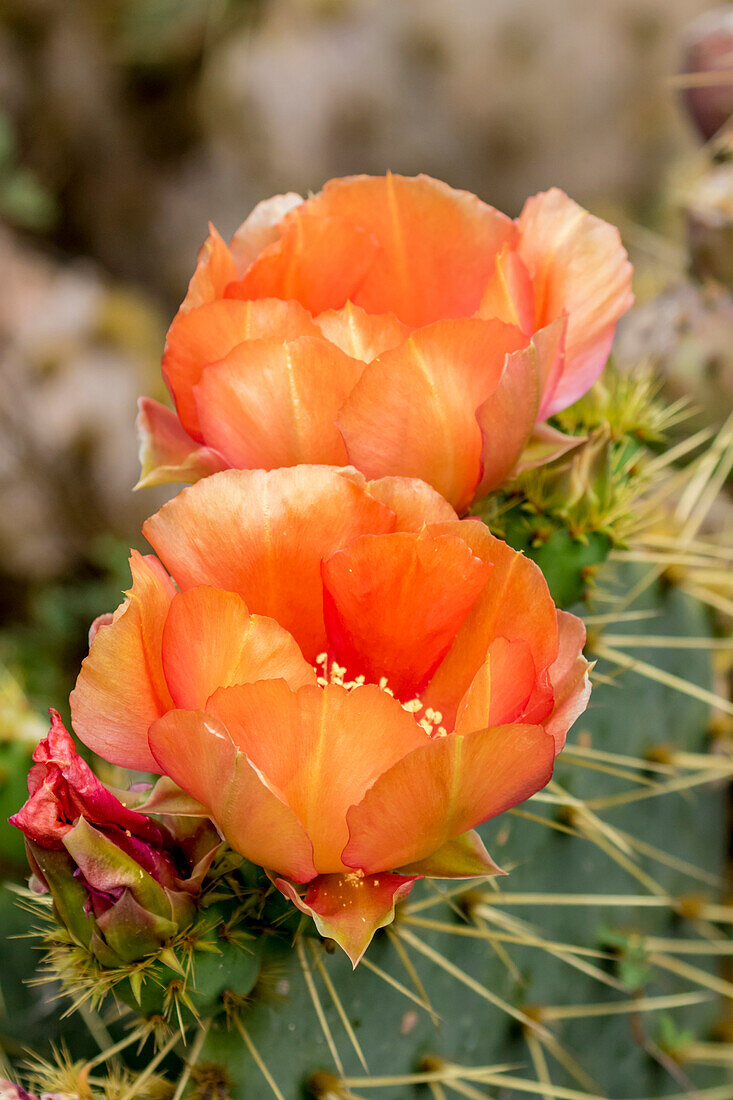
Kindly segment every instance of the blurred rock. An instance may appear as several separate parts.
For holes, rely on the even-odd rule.
[[[697,280],[715,280],[733,292],[733,130],[723,130],[720,135],[686,165],[683,178],[678,185],[676,200],[684,214],[690,270]]]
[[[711,284],[701,285],[681,282],[669,287],[656,297],[633,308],[619,324],[614,345],[614,361],[623,370],[632,370],[639,362],[651,360],[662,374],[669,399],[689,398],[694,411],[693,424],[697,426],[721,424],[733,405],[733,297],[722,287]]]
[[[129,493],[138,475],[134,425],[137,394],[160,385],[158,369],[164,326],[154,310],[138,296],[111,288],[91,264],[61,265],[27,248],[7,230],[0,232],[0,265],[4,273],[4,292],[0,299],[0,426],[5,444],[0,453],[0,550],[3,574],[36,577],[59,575],[85,556],[90,540],[103,531],[133,537],[156,503],[150,495]]]
[[[235,217],[247,211],[248,201],[273,190],[317,188],[328,176],[352,172],[427,171],[475,191],[501,207],[516,213],[525,195],[555,183],[583,201],[607,193],[637,201],[656,180],[677,123],[665,76],[674,69],[675,35],[703,6],[690,0],[599,0],[594,5],[561,0],[549,6],[533,0],[458,0],[454,3],[363,0],[271,0],[256,31],[233,36],[206,59],[201,100],[202,119],[224,176],[238,163],[242,197]]]
[[[25,161],[49,192],[60,197],[63,214],[55,239],[71,252],[94,255],[114,276],[143,282],[176,308],[209,219],[230,234],[257,201],[277,191],[318,189],[328,176],[361,171],[429,172],[515,213],[529,193],[558,184],[586,205],[613,198],[639,210],[653,199],[666,164],[684,137],[667,77],[677,68],[678,40],[684,26],[708,6],[704,0],[558,0],[553,4],[529,0],[305,0],[144,0],[5,0],[0,18],[0,88],[22,141]]]

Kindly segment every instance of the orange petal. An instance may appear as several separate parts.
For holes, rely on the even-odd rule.
[[[385,477],[369,482],[366,486],[370,496],[386,505],[394,512],[396,519],[395,531],[406,531],[419,532],[426,523],[450,522],[458,518],[456,512],[439,493],[425,482],[415,478],[395,477]]]
[[[290,211],[301,204],[303,200],[300,195],[291,192],[285,194],[274,196],[257,204],[247,218],[237,230],[231,240],[229,248],[241,276],[264,249],[279,239],[279,223]]]
[[[545,403],[554,390],[563,362],[563,343],[567,319],[563,317],[536,333],[527,347],[508,355],[503,375],[496,391],[477,409],[477,418],[482,434],[482,474],[474,496],[479,499],[517,473],[523,468],[521,462]]]
[[[433,537],[426,532],[421,534],[403,533],[361,538],[324,561],[322,569],[324,588],[324,612],[330,652],[347,670],[348,679],[364,674],[368,682],[376,683],[384,676],[396,697],[406,701],[418,694],[452,643],[469,610],[487,582],[492,567],[473,556],[464,541],[454,536]]]
[[[229,249],[213,225],[210,223],[208,236],[198,255],[196,269],[189,283],[188,290],[179,312],[185,313],[206,303],[223,297],[226,286],[237,277],[237,268]]]
[[[566,313],[562,313],[559,317],[536,332],[532,339],[540,381],[540,391],[541,397],[537,419],[541,419],[550,414],[546,411],[551,407],[557,387],[565,366],[565,344],[567,333],[568,319]]]
[[[147,736],[150,725],[173,705],[163,673],[161,658],[161,639],[166,616],[176,590],[174,585],[159,562],[151,556],[145,558],[133,549],[130,560],[133,582],[126,603],[115,615],[113,621],[97,630],[70,698],[72,722],[76,733],[87,746],[112,763],[135,769],[157,771],[157,765],[148,748]]]
[[[242,752],[238,751],[225,727],[209,714],[180,710],[171,710],[151,727],[149,736],[151,749],[157,762],[156,770],[162,771],[197,801],[206,806],[220,831],[233,848],[252,862],[287,875],[299,882],[307,881],[316,875],[310,842],[293,812],[263,783]]]
[[[384,177],[360,176],[330,181],[305,207],[309,212],[343,218],[375,235],[382,249],[352,300],[373,315],[393,312],[404,324],[419,327],[440,319],[470,316],[475,313],[501,247],[516,240],[517,229],[509,219],[468,192],[455,190],[445,184],[425,176],[410,178],[389,174]]]
[[[550,780],[554,761],[554,740],[538,725],[507,725],[464,734],[448,734],[409,754],[382,775],[359,804],[348,812],[350,840],[343,853],[343,861],[370,874],[385,869],[409,866],[433,853],[453,838],[533,795]]]
[[[341,309],[354,294],[372,265],[378,250],[378,245],[372,234],[340,218],[312,216],[304,205],[291,212],[280,224],[280,240],[268,246],[248,269],[241,280],[228,288],[227,294],[239,298],[277,298],[297,301],[314,315],[330,309]]]
[[[199,446],[182,427],[175,413],[156,401],[143,397],[138,402],[139,411],[137,421],[141,475],[135,489],[173,482],[194,482],[200,478],[226,468],[227,464],[220,454],[208,447]]]
[[[506,355],[527,343],[520,331],[497,321],[466,320],[442,321],[416,332],[402,345],[382,355],[368,366],[340,412],[337,423],[343,435],[351,462],[371,479],[393,474],[418,477],[432,485],[460,512],[470,503],[480,476],[481,436],[475,410],[494,392],[502,376]]]
[[[539,377],[534,346],[508,354],[501,380],[495,391],[477,410],[476,417],[481,431],[482,443],[480,480],[475,490],[475,498],[480,499],[492,489],[497,488],[513,473],[535,425],[540,399]]]
[[[347,302],[342,309],[326,311],[314,320],[327,340],[334,344],[351,357],[368,362],[401,343],[409,336],[409,329],[404,325],[391,313],[378,315],[369,314],[351,302]]]
[[[559,651],[557,659],[549,670],[554,696],[554,708],[550,717],[544,724],[546,731],[554,737],[556,742],[556,751],[560,751],[564,745],[567,732],[587,706],[591,690],[589,675],[592,665],[583,657],[582,652],[586,639],[585,627],[581,619],[558,609]]]
[[[296,339],[299,335],[320,335],[308,314],[298,303],[273,300],[250,302],[225,299],[211,302],[187,313],[179,313],[168,331],[162,365],[163,377],[173,398],[183,427],[197,442],[204,442],[192,389],[200,380],[205,367],[222,359],[237,345],[244,341],[273,337],[281,340]]]
[[[481,877],[492,875],[503,875],[504,873],[495,863],[489,854],[479,834],[472,830],[457,836],[450,840],[439,849],[420,861],[398,869],[401,874],[414,874],[422,877],[455,879]]]
[[[526,334],[531,334],[534,330],[535,311],[533,286],[528,270],[515,250],[505,245],[496,260],[496,264],[483,294],[477,316],[486,319],[494,318],[516,327]]]
[[[395,514],[370,496],[358,481],[329,467],[302,466],[274,471],[224,471],[183,490],[144,524],[144,533],[183,590],[202,583],[241,594],[251,611],[272,617],[294,636],[307,660],[312,662],[325,646],[320,561],[363,534],[393,531]]]
[[[455,725],[455,732],[465,733],[491,726],[503,725],[521,720],[536,684],[536,671],[530,648],[524,640],[508,641],[501,637],[495,639],[489,647],[487,658],[476,674],[458,709]]]
[[[274,880],[275,886],[304,913],[312,917],[320,935],[335,941],[347,954],[355,968],[369,945],[376,931],[392,922],[395,914],[395,904],[410,893],[417,878],[391,874],[381,874],[377,876],[360,876],[351,873],[343,875],[321,875],[310,883],[302,898],[292,884],[279,877]]]
[[[459,703],[484,662],[491,643],[500,636],[510,641],[524,640],[530,648],[537,675],[537,704],[544,719],[549,681],[549,667],[557,657],[558,645],[556,610],[542,573],[535,564],[500,540],[494,538],[481,521],[465,520],[455,524],[440,524],[429,529],[435,533],[455,533],[466,541],[473,554],[495,566],[485,588],[470,611],[451,648],[423,694],[423,703],[443,712],[445,725],[454,721]]]
[[[571,404],[586,391],[599,376],[608,358],[617,321],[633,302],[631,287],[632,269],[616,228],[587,212],[561,191],[555,188],[528,199],[517,223],[520,235],[518,252],[532,275],[535,297],[535,326],[538,330],[565,312],[568,316],[564,367],[551,401],[542,411],[542,416],[549,416]]]
[[[306,686],[293,693],[282,680],[271,680],[220,689],[210,699],[206,709],[226,726],[232,738],[271,788],[279,792],[303,825],[313,845],[315,865],[321,873],[344,871],[341,853],[348,839],[346,816],[350,806],[360,801],[368,787],[390,766],[428,739],[425,733],[395,699],[372,685],[348,691],[333,684],[323,688]]]
[[[283,678],[293,689],[315,681],[315,670],[304,659],[294,639],[272,619],[250,614],[245,603],[238,594],[200,585],[175,595],[166,620],[162,641],[163,668],[174,705],[187,710],[203,709],[210,696],[221,687],[264,679]]]
[[[202,430],[207,441],[224,455],[230,465],[241,468],[275,468],[305,463],[346,464],[347,456],[343,439],[334,422],[341,405],[360,377],[364,365],[323,339],[303,337],[286,343],[281,339],[249,341],[237,346],[220,362],[206,368],[194,392]]]

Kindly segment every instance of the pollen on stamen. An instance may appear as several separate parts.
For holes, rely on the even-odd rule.
[[[383,676],[380,679],[378,685],[380,689],[384,691],[393,697],[394,693],[389,687],[387,678]]]
[[[346,666],[339,665],[335,660],[330,663],[327,652],[321,652],[315,659],[316,682],[318,686],[325,687],[334,684],[351,691],[366,684],[366,676],[361,674],[351,679],[346,679],[347,671]],[[443,717],[441,712],[429,707],[425,711],[424,715],[417,723],[430,738],[447,736],[447,729],[441,724]],[[400,703],[403,709],[416,716],[423,710],[423,703],[417,696],[409,700]],[[376,686],[394,699],[394,691],[390,688],[387,676],[381,676]]]

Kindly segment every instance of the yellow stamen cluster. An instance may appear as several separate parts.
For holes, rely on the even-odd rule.
[[[321,672],[317,676],[317,684],[323,688],[332,683],[351,691],[358,687],[363,686],[366,682],[365,675],[360,675],[351,680],[346,680],[346,667],[339,665],[335,660],[329,665],[328,655],[324,652],[316,656],[316,673]],[[381,681],[379,687],[386,691],[386,679],[383,677],[384,687]]]
[[[334,661],[329,664],[328,653],[322,652],[315,658],[315,667],[317,675],[317,684],[323,688],[334,683],[348,691],[366,685],[366,677],[362,674],[352,679],[346,680],[347,668]],[[418,724],[431,737],[447,736],[447,730],[442,724],[442,713],[428,706],[421,719],[416,719]],[[423,708],[423,702],[416,697],[400,704],[407,711],[416,716]],[[379,679],[377,687],[394,698],[394,691],[389,687],[387,678],[383,676]]]

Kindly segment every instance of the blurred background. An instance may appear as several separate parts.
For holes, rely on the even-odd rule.
[[[638,308],[618,335],[617,356],[623,365],[654,356],[675,393],[691,391],[709,420],[723,413],[733,390],[730,238],[723,253],[717,246],[733,215],[730,157],[717,132],[733,109],[733,5],[716,10],[699,0],[300,0],[1,0],[0,10],[0,511],[0,738],[25,724],[30,742],[39,735],[39,712],[64,703],[86,645],[86,628],[97,614],[116,605],[127,580],[127,548],[140,543],[139,524],[162,498],[129,490],[136,480],[135,401],[140,392],[162,397],[159,364],[165,329],[182,297],[210,220],[228,237],[258,200],[282,190],[316,191],[329,176],[360,172],[433,173],[516,216],[527,195],[556,184],[584,205],[618,223],[637,266]]]

